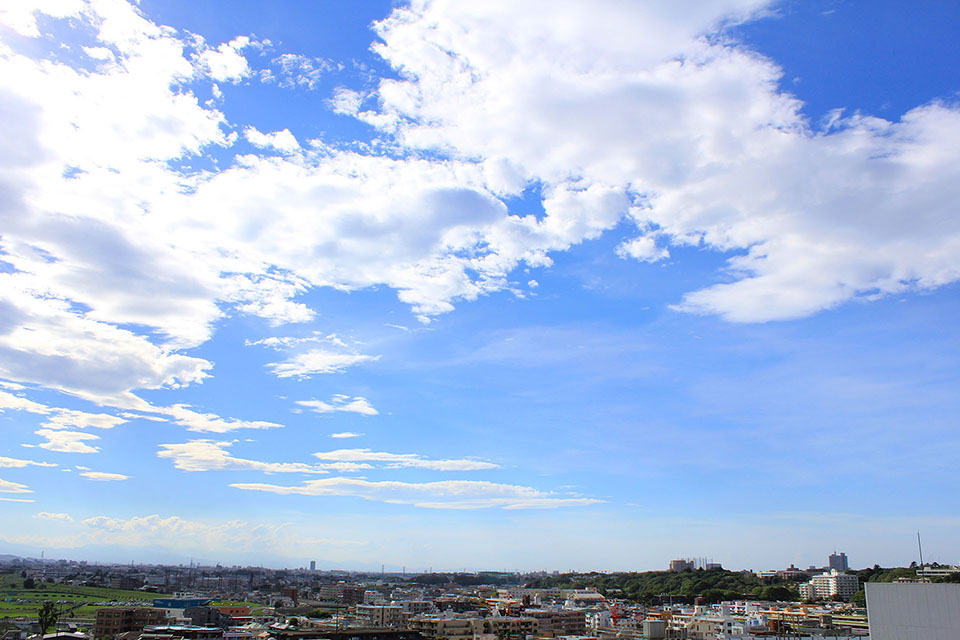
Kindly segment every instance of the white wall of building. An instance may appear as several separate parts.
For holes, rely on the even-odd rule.
[[[871,640],[955,640],[960,637],[960,584],[910,583],[866,583],[866,596]]]

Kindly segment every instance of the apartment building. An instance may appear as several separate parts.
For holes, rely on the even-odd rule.
[[[469,616],[462,614],[440,614],[436,615],[424,615],[411,617],[407,626],[412,630],[420,633],[427,638],[433,639],[438,638],[445,638],[449,640],[474,640],[474,636],[483,633],[483,621],[478,617]]]
[[[813,577],[808,583],[799,585],[800,596],[805,599],[824,598],[836,598],[846,601],[859,590],[859,579],[854,575],[839,573],[836,568]]]
[[[364,626],[379,627],[400,627],[404,626],[405,617],[402,607],[398,605],[357,605],[356,612],[358,622]]]
[[[94,632],[96,638],[111,638],[118,634],[133,631],[139,631],[150,625],[159,625],[168,621],[164,610],[148,608],[102,608],[97,610]]]
[[[483,627],[483,633],[495,635],[500,640],[525,640],[528,635],[538,635],[539,623],[537,619],[526,616],[491,616],[482,619]]]
[[[581,609],[542,608],[544,609],[526,609],[522,615],[538,620],[540,637],[553,637],[577,635],[585,634],[586,622],[586,612]]]

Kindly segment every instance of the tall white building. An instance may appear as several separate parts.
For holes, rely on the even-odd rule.
[[[800,596],[805,599],[824,598],[838,598],[846,601],[859,590],[859,579],[854,575],[839,573],[836,568],[813,577],[808,583],[799,585]]]

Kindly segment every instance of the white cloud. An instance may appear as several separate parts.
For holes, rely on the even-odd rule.
[[[302,87],[313,90],[317,88],[322,77],[339,66],[330,60],[322,58],[312,58],[302,55],[289,53],[280,55],[272,61],[277,66],[279,77],[279,85],[288,88]],[[278,78],[270,73],[262,77],[266,81],[272,81]]]
[[[227,43],[223,43],[215,49],[209,48],[202,51],[199,55],[200,62],[211,78],[217,81],[237,82],[250,75],[251,71],[246,59],[241,53],[243,49],[252,45],[248,36],[239,36]]]
[[[71,522],[73,521],[72,517],[68,514],[64,513],[42,512],[38,512],[34,517],[47,520],[56,521]]]
[[[129,479],[130,477],[122,474],[92,471],[88,471],[78,474],[82,476],[95,481],[120,481]]]
[[[0,492],[7,493],[32,493],[32,492],[27,485],[17,483],[10,481],[0,479]]]
[[[366,398],[360,397],[352,397],[341,394],[335,394],[329,402],[315,400],[297,401],[296,404],[310,408],[310,410],[316,413],[349,412],[372,416],[380,414],[369,402]]]
[[[0,5],[0,24],[5,26],[22,36],[33,38],[37,38],[41,36],[36,20],[36,14],[41,13],[53,17],[61,18],[71,16],[77,17],[83,9],[83,3],[79,0],[34,0],[28,3],[24,2],[13,2]]]
[[[399,135],[406,145],[481,160],[488,188],[497,193],[517,193],[530,179],[544,182],[546,217],[539,223],[503,225],[489,236],[499,259],[518,254],[509,247],[518,244],[531,253],[560,250],[611,228],[626,215],[644,235],[654,228],[661,247],[647,234],[620,245],[619,254],[650,262],[668,257],[667,245],[695,244],[740,255],[730,259],[729,282],[688,294],[677,309],[720,314],[732,321],[759,321],[798,317],[860,297],[936,287],[960,279],[960,225],[953,213],[960,196],[953,169],[960,160],[960,109],[938,104],[916,108],[896,123],[865,116],[835,118],[824,130],[814,131],[801,115],[799,101],[779,90],[780,69],[770,61],[734,45],[699,38],[729,20],[742,20],[765,2],[691,2],[682,6],[607,1],[584,4],[576,2],[415,3],[380,23],[377,50],[404,78],[380,81],[378,120],[356,116]],[[360,109],[345,98],[341,110]]]
[[[400,468],[407,467],[420,468],[441,471],[462,471],[496,469],[498,465],[489,462],[467,459],[444,459],[438,460],[425,458],[417,454],[400,454],[384,452],[377,452],[365,449],[342,449],[326,452],[318,452],[313,454],[316,458],[326,461],[351,462],[384,462],[388,463],[385,468]]]
[[[38,414],[47,414],[52,412],[53,410],[45,405],[30,400],[4,391],[0,391],[0,410],[12,410],[25,411]]]
[[[318,474],[327,473],[327,465],[310,465],[302,463],[283,462],[277,463],[238,458],[230,456],[226,449],[233,445],[229,442],[216,442],[209,440],[193,440],[186,443],[176,444],[161,444],[157,454],[161,458],[172,459],[176,469],[192,472],[216,470],[249,470],[270,473],[297,473]]]
[[[960,279],[960,223],[953,213],[960,196],[953,169],[960,159],[960,116],[954,107],[928,104],[893,122],[862,116],[835,119],[827,130],[815,131],[801,118],[798,101],[778,91],[779,68],[756,54],[700,36],[763,7],[758,0],[701,0],[681,6],[615,2],[491,2],[414,2],[378,25],[378,52],[402,75],[382,81],[373,95],[336,91],[333,107],[388,131],[407,149],[432,151],[397,157],[342,151],[318,143],[304,150],[288,130],[265,134],[250,128],[248,139],[285,151],[239,156],[228,168],[192,173],[172,168],[208,150],[232,145],[247,123],[233,123],[192,94],[193,83],[236,80],[250,72],[241,51],[252,43],[243,36],[213,49],[146,20],[136,7],[122,2],[45,2],[0,9],[0,21],[31,37],[39,36],[38,13],[75,18],[60,28],[82,31],[98,64],[91,70],[2,48],[0,62],[0,179],[6,187],[0,208],[5,224],[0,249],[15,271],[0,274],[0,376],[73,394],[103,405],[148,412],[135,390],[176,388],[204,381],[213,363],[181,352],[206,342],[225,312],[252,314],[274,323],[310,321],[316,314],[297,298],[316,286],[348,291],[386,284],[423,320],[450,311],[455,303],[510,288],[508,274],[518,266],[548,266],[551,254],[600,235],[626,219],[635,223],[640,237],[620,245],[620,254],[643,260],[666,258],[669,245],[698,244],[731,253],[729,282],[688,294],[677,308],[744,321],[797,317],[859,297],[934,287]],[[336,372],[378,358],[325,344],[269,365],[280,378]],[[276,62],[280,76],[294,85],[315,87],[328,63],[283,55]],[[226,419],[174,407],[187,428],[217,432],[277,425]],[[511,215],[500,196],[517,195],[532,181],[542,182],[544,217]],[[44,445],[94,449],[80,440]]]
[[[330,438],[341,439],[350,438],[361,437],[366,434],[351,432],[338,432],[330,434]]]
[[[282,486],[258,483],[236,483],[229,486],[240,489],[288,495],[292,494],[314,496],[352,496],[372,500],[398,504],[411,504],[419,507],[445,509],[474,509],[498,507],[505,508],[552,508],[587,505],[602,502],[597,499],[553,497],[547,493],[528,487],[479,481],[443,481],[423,483],[412,483],[393,481],[372,481],[350,478],[338,477],[308,481],[299,486]]]
[[[264,421],[249,421],[230,418],[223,418],[215,414],[198,412],[185,405],[179,404],[168,407],[152,407],[152,410],[169,416],[178,424],[187,427],[189,431],[200,432],[225,433],[239,429],[264,429],[283,428],[282,424]]]
[[[48,429],[61,429],[93,427],[103,429],[110,429],[127,421],[126,419],[108,414],[92,413],[76,410],[48,406],[0,390],[0,411],[9,410],[17,410],[42,415],[49,416],[42,425]]]
[[[12,502],[25,503],[32,503],[36,501],[33,499],[20,499],[12,498],[0,497],[0,501]]]
[[[55,409],[58,413],[46,421],[43,426],[53,429],[78,428],[94,427],[101,429],[111,429],[128,421],[124,418],[106,414],[97,414],[80,411],[63,409]]]
[[[37,446],[52,451],[67,453],[97,453],[100,448],[87,444],[87,441],[100,440],[99,436],[87,433],[69,431],[45,429],[35,430],[35,434],[41,436],[47,440]]]
[[[669,258],[670,254],[667,248],[657,246],[655,238],[650,236],[642,236],[624,242],[617,248],[617,252],[622,258],[631,257],[635,259],[647,262],[655,262],[664,259]]]
[[[253,127],[247,127],[244,131],[244,135],[249,142],[255,146],[261,148],[272,148],[285,153],[292,153],[301,148],[296,138],[288,129],[266,134],[262,133]]]
[[[323,349],[312,349],[303,353],[293,356],[285,361],[267,365],[271,372],[279,378],[286,378],[290,377],[305,378],[318,374],[340,373],[352,366],[366,362],[379,360],[380,356],[373,356],[360,354],[335,352]]]
[[[31,460],[26,460],[0,456],[0,468],[22,468],[27,466],[50,467],[57,467],[57,463],[39,462]]]

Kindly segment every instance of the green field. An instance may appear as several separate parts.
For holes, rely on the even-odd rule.
[[[89,587],[62,585],[38,582],[35,589],[25,589],[20,574],[0,574],[0,619],[24,616],[33,618],[44,601],[51,601],[61,603],[66,612],[63,618],[93,618],[97,609],[110,605],[94,605],[101,602],[132,603],[142,603],[146,606],[151,606],[154,598],[171,597],[167,595],[97,587]],[[128,606],[125,604],[118,604],[114,606]]]

